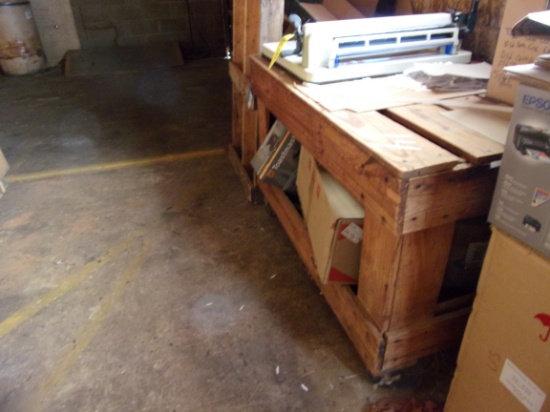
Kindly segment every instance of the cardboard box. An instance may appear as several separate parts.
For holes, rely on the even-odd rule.
[[[309,3],[301,2],[300,5],[307,13],[313,19],[317,21],[329,21],[347,19],[356,19],[365,17],[362,13],[346,0],[324,0],[323,3]]]
[[[545,10],[538,12],[530,13],[518,22],[515,25],[512,29],[512,36],[550,36],[550,11]]]
[[[299,2],[300,7],[305,11],[309,18],[318,21],[327,21],[362,18],[375,16],[376,11],[379,4],[378,0],[324,0],[321,2]],[[394,15],[404,15],[413,13],[412,6],[410,0],[396,0]],[[304,22],[309,19],[302,17]],[[384,6],[384,1],[379,2]]]
[[[362,206],[330,175],[319,167],[309,152],[302,147],[300,158],[297,179],[297,189],[306,226],[308,230],[316,264],[321,279],[323,283],[331,282],[352,284],[357,282],[360,261],[363,230],[364,211]]]
[[[494,225],[516,237],[545,255],[550,257],[550,92],[522,84],[518,88],[508,135],[488,220]]]
[[[550,52],[550,44],[547,39],[539,38],[513,37],[512,30],[515,24],[530,13],[545,10],[547,0],[531,0],[527,1],[519,0],[507,0],[503,18],[493,61],[491,74],[487,89],[487,96],[504,102],[509,104],[513,104],[516,91],[519,82],[506,74],[503,68],[508,66],[531,63],[541,54]]]
[[[472,411],[495,412],[543,412],[550,412],[550,260],[539,254],[498,229],[494,229],[480,279],[477,294],[460,350],[457,366],[445,407],[445,412],[468,412]]]

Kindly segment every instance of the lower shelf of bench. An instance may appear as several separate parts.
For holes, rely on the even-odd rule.
[[[370,373],[375,376],[404,368],[413,364],[420,358],[460,343],[471,308],[465,308],[451,311],[397,330],[380,331],[375,325],[351,288],[346,285],[322,283],[316,269],[308,233],[301,216],[285,194],[280,189],[260,181],[258,185],[265,198],[283,226],[299,255],[355,347]]]

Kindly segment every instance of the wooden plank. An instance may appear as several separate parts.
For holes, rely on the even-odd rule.
[[[401,236],[402,248],[397,275],[391,288],[394,292],[391,310],[389,329],[398,329],[404,326],[432,318],[435,313],[452,243],[455,223],[445,225],[411,233]]]
[[[433,317],[441,287],[453,236],[454,224],[448,224],[444,226],[403,235],[394,235],[383,223],[380,218],[366,211],[365,216],[361,259],[357,298],[379,329],[383,332]]]
[[[246,95],[250,87],[250,82],[249,78],[245,76],[241,69],[233,62],[229,62],[229,75],[232,83],[236,88],[242,95]]]
[[[391,311],[395,293],[395,283],[399,268],[399,264],[403,245],[399,237],[385,227],[378,216],[365,209],[365,214],[359,277],[357,296],[359,302],[373,320],[375,324],[383,333],[389,329],[391,318]]]
[[[377,159],[391,169],[398,176],[404,178],[428,174],[444,170],[448,170],[463,160],[398,123],[391,121],[380,113],[373,111],[362,113],[357,113],[345,110],[328,114],[329,119],[348,133],[375,155]]]
[[[487,214],[491,203],[498,172],[497,168],[492,169],[487,166],[474,167],[464,166],[452,171],[428,176],[410,179],[405,196],[406,202],[403,220],[403,233],[409,233],[427,228],[440,226],[447,223]]]
[[[229,65],[229,73],[233,86],[233,105],[232,128],[232,143],[234,147],[238,149],[241,157],[241,163],[244,167],[248,167],[251,160],[258,147],[257,134],[257,114],[253,102],[249,101],[250,85],[250,80],[234,62]]]
[[[308,233],[301,217],[284,193],[277,188],[260,181],[258,185],[284,228],[302,260],[334,312],[369,371],[376,377],[383,371],[381,365],[382,355],[384,351],[384,341],[381,334],[360,306],[350,287],[346,285],[332,284],[323,284],[316,269]]]
[[[442,100],[441,102],[438,102],[438,105],[447,109],[450,110],[457,107],[455,103],[466,105],[487,105],[496,106],[501,108],[497,110],[503,110],[507,107],[511,112],[514,108],[507,104],[490,99],[480,95],[468,95],[470,96],[465,96]]]
[[[259,144],[262,144],[266,137],[269,131],[270,127],[270,113],[263,102],[264,101],[258,100],[257,104],[258,122],[258,126]]]
[[[248,101],[244,107],[243,120],[242,142],[241,149],[241,163],[243,166],[248,168],[251,160],[258,148],[258,131],[257,129],[258,125],[257,112],[253,107],[249,107]]]
[[[232,26],[233,38],[232,62],[242,71],[244,67],[244,62],[247,56],[245,52],[246,39],[247,35],[246,30],[246,12],[247,0],[233,0],[233,22]]]
[[[418,324],[409,326],[400,330],[393,330],[385,334],[387,344],[382,368],[389,371],[402,368],[402,365],[406,365],[418,359],[456,345],[459,345],[463,336],[467,321],[471,310],[467,308],[461,310],[455,311]]]
[[[461,296],[438,303],[436,308],[435,315],[439,315],[447,313],[456,310],[471,307],[473,303],[475,297],[475,293],[471,293],[466,295]]]
[[[261,16],[260,39],[260,45],[269,42],[278,42],[282,36],[284,17],[284,0],[271,0],[262,2]]]
[[[248,76],[250,73],[250,66],[248,56],[250,55],[259,53],[261,44],[261,33],[260,35],[262,20],[261,22],[262,12],[262,8],[263,2],[259,0],[244,0],[246,3],[246,12],[245,29],[246,35],[244,49],[243,73]]]
[[[448,110],[435,105],[418,104],[389,109],[385,112],[393,119],[433,141],[455,154],[462,157],[474,165],[485,164],[501,158],[504,146],[473,130],[443,115]]]

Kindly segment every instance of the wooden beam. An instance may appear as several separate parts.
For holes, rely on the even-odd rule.
[[[390,370],[401,369],[403,365],[410,364],[421,358],[433,353],[446,349],[455,345],[458,346],[463,336],[470,312],[470,308],[467,308],[436,317],[432,320],[409,326],[400,330],[396,330],[386,333],[386,338],[387,344],[383,364],[384,370]]]
[[[484,135],[470,128],[443,115],[448,110],[435,105],[418,104],[390,109],[385,112],[395,120],[435,142],[442,147],[476,165],[489,163],[502,157],[504,145],[488,138]]]
[[[458,167],[453,171],[409,179],[405,195],[406,199],[403,214],[403,233],[410,233],[419,230],[441,226],[449,223],[484,215],[488,213],[498,174],[498,168],[491,168],[487,166],[472,167],[471,166]]]
[[[242,71],[244,67],[244,62],[247,57],[246,50],[246,40],[247,36],[246,29],[246,12],[247,0],[233,0],[233,22],[232,29],[233,39],[232,62]]]

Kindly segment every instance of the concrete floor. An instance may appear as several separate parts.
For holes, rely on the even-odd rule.
[[[40,75],[16,78],[0,77],[0,144],[11,166],[8,190],[0,203],[0,412],[70,411],[228,411],[390,411],[413,410],[395,406],[415,399],[429,411],[429,401],[442,406],[454,371],[456,349],[436,354],[401,372],[389,386],[370,376],[277,222],[263,207],[248,205],[239,182],[222,148],[230,140],[231,96],[226,61],[200,61],[173,70],[159,69],[151,72],[67,78],[55,70]]]

